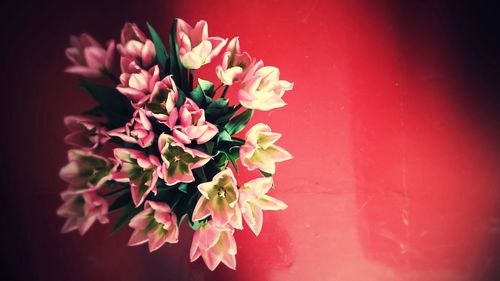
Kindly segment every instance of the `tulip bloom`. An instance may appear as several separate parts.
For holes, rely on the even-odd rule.
[[[178,111],[175,105],[178,99],[178,92],[177,87],[171,75],[169,75],[160,82],[156,84],[146,104],[145,109],[146,114],[155,118],[158,122],[166,125],[170,128],[173,128],[177,120],[178,116]]]
[[[236,261],[235,256],[237,252],[237,247],[236,242],[233,236],[234,230],[226,226],[217,226],[211,220],[208,223],[202,226],[195,231],[190,251],[190,258],[191,262],[195,261],[201,256],[209,269],[213,271],[221,262],[233,270],[236,268]]]
[[[212,181],[199,184],[198,189],[202,195],[199,199],[194,209],[192,219],[194,221],[198,221],[206,218],[210,215],[214,224],[221,226],[228,224],[235,228],[240,229],[242,228],[242,221],[241,212],[238,203],[239,194],[234,176],[231,170],[227,168],[214,176]]]
[[[176,126],[173,131],[173,136],[177,138],[181,142],[185,144],[191,143],[191,140],[196,139],[197,143],[201,144],[205,143],[211,139],[217,134],[218,130],[216,126],[210,123],[205,120],[205,115],[204,110],[199,108],[193,100],[187,98],[185,102],[181,107],[179,111],[180,125]]]
[[[240,194],[239,203],[242,213],[244,219],[256,236],[258,236],[262,228],[263,220],[263,210],[283,210],[288,207],[285,203],[266,194],[272,186],[273,182],[272,178],[268,177],[266,178],[260,178],[254,179],[244,184],[239,190]]]
[[[179,54],[180,60],[184,67],[191,69],[199,69],[202,65],[210,63],[213,58],[218,55],[228,40],[218,37],[208,37],[208,25],[206,21],[201,21],[197,22],[194,28],[181,19],[177,19],[177,24],[176,35],[179,48]]]
[[[69,163],[60,170],[60,177],[69,184],[76,187],[83,188],[83,187],[98,188],[102,186],[106,181],[110,179],[110,173],[114,165],[107,159],[98,155],[97,155],[90,151],[86,151],[78,149],[72,149],[68,151],[68,157]]]
[[[238,99],[242,106],[251,109],[256,109],[265,111],[285,106],[286,104],[282,99],[284,92],[293,89],[293,83],[279,79],[279,69],[271,66],[264,66],[261,60],[250,66],[241,83],[241,87],[238,92]]]
[[[126,182],[130,183],[131,189],[131,193],[134,204],[138,206],[142,203],[150,192],[157,193],[156,183],[158,178],[158,173],[157,171],[161,165],[159,160],[156,156],[152,155],[147,156],[144,152],[136,150],[123,148],[116,148],[113,152],[116,159],[120,166],[120,170],[113,173],[113,180],[120,182]]]
[[[129,226],[135,229],[129,240],[128,245],[131,246],[139,245],[147,242],[150,252],[157,250],[165,243],[177,243],[179,232],[177,222],[177,217],[168,204],[160,202],[146,201],[143,211],[138,214],[130,221]]]
[[[158,143],[159,149],[163,163],[161,169],[160,177],[165,180],[167,185],[173,185],[180,182],[184,182],[186,183],[194,181],[194,177],[191,170],[204,166],[211,158],[211,156],[195,149],[188,148],[171,136],[164,133],[159,136]]]
[[[140,30],[136,24],[132,23],[126,23],[122,29],[121,36],[121,44],[117,44],[117,49],[121,56],[120,63],[122,72],[127,73],[134,72],[141,68],[144,69],[149,69],[154,64],[156,57],[156,51],[153,42],[147,38],[145,34]]]
[[[70,36],[70,41],[71,47],[67,48],[65,52],[66,56],[73,64],[73,65],[66,68],[65,72],[81,75],[89,78],[93,78],[102,76],[102,71],[110,71],[112,67],[115,45],[114,41],[109,41],[107,44],[106,49],[90,35],[83,32],[79,37],[75,36]]]
[[[90,149],[92,150],[105,143],[110,139],[104,127],[100,125],[99,121],[95,118],[84,116],[66,116],[64,119],[64,123],[66,127],[71,133],[67,135],[64,139],[66,143],[77,147]]]
[[[142,148],[148,147],[154,142],[155,135],[152,129],[152,124],[148,119],[143,109],[138,109],[134,114],[132,120],[127,123],[124,127],[115,129],[108,132],[109,136],[113,136],[118,137],[124,141],[130,143],[138,144]]]
[[[116,87],[117,90],[131,100],[132,104],[136,109],[141,107],[147,102],[151,101],[152,96],[158,95],[162,91],[170,92],[174,89],[171,76],[168,76],[160,80],[160,72],[159,67],[156,65],[147,71],[142,69],[141,69],[131,73],[121,73],[120,78],[121,84]],[[175,88],[175,93],[172,99],[177,99],[177,88]]]
[[[243,73],[252,63],[252,59],[247,52],[241,52],[238,37],[234,37],[229,43],[223,56],[222,64],[216,67],[216,73],[221,82],[226,85],[231,85],[235,82],[239,82],[242,77]]]
[[[292,157],[286,150],[274,144],[281,136],[281,134],[271,132],[270,126],[260,123],[253,126],[246,134],[246,143],[240,147],[240,157],[243,165],[250,170],[258,169],[271,174],[275,174],[275,162],[280,162],[291,159]]]
[[[63,234],[75,230],[79,231],[80,235],[84,235],[97,219],[102,224],[108,223],[109,221],[107,217],[108,209],[108,204],[106,200],[97,194],[96,190],[90,189],[77,189],[71,188],[61,193],[61,197],[64,201],[63,205],[57,210],[57,215],[67,219],[61,231]]]

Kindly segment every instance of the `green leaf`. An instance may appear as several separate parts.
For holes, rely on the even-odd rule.
[[[205,173],[203,169],[203,167],[195,169],[192,171],[199,177],[202,182],[206,182],[207,180]]]
[[[102,112],[109,120],[113,127],[120,127],[126,124],[131,118],[133,113],[133,109],[128,99],[120,93],[114,88],[109,87],[95,84],[87,79],[81,79],[81,85],[89,94],[99,105],[102,110]]]
[[[236,112],[234,109],[235,108],[229,108],[228,113],[224,115],[217,118],[213,123],[217,124],[218,125],[225,125],[233,116]]]
[[[167,67],[166,64],[168,59],[168,55],[165,47],[160,37],[154,28],[148,22],[147,25],[150,34],[155,47],[157,58],[160,64],[164,70],[168,68]]]
[[[123,211],[121,215],[120,215],[112,228],[112,233],[114,233],[120,229],[124,226],[137,214],[143,209],[141,208],[136,208],[132,205],[128,205]]]
[[[83,112],[83,115],[86,115],[96,117],[103,117],[104,115],[101,106],[97,106],[87,111]]]
[[[176,107],[181,107],[184,103],[186,99],[186,97],[183,91],[179,88],[178,89],[178,99],[176,103]]]
[[[221,141],[226,141],[230,142],[232,139],[228,132],[226,131],[221,131],[219,134],[218,140]]]
[[[201,88],[198,87],[191,91],[190,96],[191,98],[197,105],[202,106],[205,101],[205,96]]]
[[[199,78],[198,79],[198,87],[200,87],[204,94],[210,97],[214,97],[212,96],[216,93],[212,90],[214,90],[214,84],[209,81]]]
[[[112,212],[131,204],[132,203],[132,199],[130,191],[120,196],[109,206],[108,211],[108,212]]]
[[[221,155],[218,157],[220,157],[216,164],[218,169],[220,170],[226,167],[227,163],[227,162],[229,159],[229,158],[226,152],[222,151],[219,151],[218,155]]]
[[[212,141],[208,141],[210,142],[205,143],[206,152],[209,154],[211,154],[213,150],[214,146],[214,142]]]
[[[240,172],[239,171],[238,166],[236,161],[239,157],[240,155],[239,150],[239,146],[234,146],[229,149],[229,153],[227,153],[228,156],[231,163],[235,169],[236,173]]]
[[[259,170],[261,174],[265,177],[271,177],[274,175],[269,173],[268,173],[261,170]]]
[[[249,109],[247,109],[242,113],[233,118],[224,126],[224,130],[230,135],[232,135],[236,134],[242,130],[244,129],[244,128],[248,123],[253,114],[253,110]]]
[[[228,106],[229,100],[227,99],[219,98],[208,105],[205,111],[208,120],[211,120],[219,116],[226,114],[228,111]]]
[[[205,104],[210,104],[212,101],[211,97],[213,97],[214,93],[213,88],[214,90],[214,86],[211,82],[198,78],[198,84],[196,88],[192,91],[191,90],[190,96],[197,105],[202,106]]]
[[[178,187],[178,190],[184,193],[188,193],[187,187],[188,189],[188,184],[186,183],[180,183]]]
[[[207,223],[207,221],[206,220],[194,221],[192,221],[189,217],[188,219],[188,223],[191,229],[195,231],[199,228]]]

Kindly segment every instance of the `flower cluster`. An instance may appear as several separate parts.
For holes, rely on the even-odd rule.
[[[97,221],[103,224],[109,222],[108,213],[120,212],[113,229],[114,231],[127,224],[133,231],[128,244],[132,246],[147,243],[150,251],[156,250],[166,243],[177,243],[179,239],[179,226],[184,219],[194,231],[190,255],[191,262],[202,258],[210,270],[214,270],[221,262],[235,270],[237,248],[233,233],[247,225],[256,236],[260,234],[263,223],[263,211],[285,209],[288,205],[267,194],[274,185],[273,178],[277,163],[292,158],[288,152],[276,144],[281,135],[272,131],[268,125],[259,123],[247,130],[244,138],[235,137],[248,124],[255,109],[265,111],[284,106],[283,96],[285,92],[292,89],[293,83],[281,79],[277,67],[268,66],[241,50],[238,36],[231,40],[209,36],[207,23],[201,20],[193,27],[179,18],[173,22],[167,50],[157,32],[148,23],[149,37],[134,23],[126,23],[121,32],[120,42],[109,41],[105,48],[87,33],[71,39],[71,47],[66,50],[66,55],[73,65],[67,68],[67,72],[80,75],[82,86],[97,103],[96,107],[80,115],[68,116],[63,120],[69,132],[65,139],[66,143],[74,147],[68,153],[69,163],[61,169],[60,176],[70,187],[60,194],[64,202],[56,214],[67,219],[62,232],[78,230],[82,236]],[[196,76],[194,71],[212,62],[218,63],[214,71],[220,82],[219,86]],[[238,160],[250,171],[259,170],[261,175],[245,183],[237,182]],[[111,81],[103,86],[90,78],[108,77]],[[226,97],[230,87],[234,90],[234,103]],[[119,57],[119,68],[114,66],[115,57]]]

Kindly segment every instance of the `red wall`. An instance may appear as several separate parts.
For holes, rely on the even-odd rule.
[[[401,5],[398,1],[263,1],[186,1],[120,1],[116,4],[101,1],[34,3],[5,8],[3,52],[4,111],[2,194],[3,199],[2,238],[6,250],[1,262],[8,268],[6,280],[337,280],[345,281],[372,280],[464,281],[495,280],[499,265],[500,193],[499,106],[496,58],[489,48],[489,27],[475,26],[479,18],[466,6],[438,4],[432,1]],[[66,162],[62,116],[83,111],[92,103],[76,86],[76,79],[62,72],[67,62],[62,54],[70,34],[88,31],[101,40],[118,37],[123,21],[135,21],[143,27],[147,19],[165,36],[174,15],[192,23],[200,19],[208,20],[210,33],[230,38],[238,34],[243,49],[280,69],[282,78],[295,82],[295,89],[284,96],[288,107],[270,112],[257,112],[254,122],[265,122],[284,135],[279,143],[294,155],[293,160],[279,164],[272,194],[289,204],[287,211],[266,213],[263,231],[257,238],[247,229],[235,235],[238,243],[237,272],[221,267],[210,273],[200,260],[192,264],[187,261],[192,232],[184,227],[179,244],[149,254],[146,247],[126,247],[130,229],[110,236],[111,225],[96,225],[82,238],[77,234],[59,235],[63,221],[54,214],[60,202],[57,194],[66,186],[57,178],[58,170]],[[247,179],[255,175],[246,172],[239,178]],[[475,38],[475,27],[485,33]]]

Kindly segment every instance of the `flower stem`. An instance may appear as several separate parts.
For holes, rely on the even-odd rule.
[[[187,70],[189,71],[189,91],[192,91],[193,90],[194,76],[194,69]]]
[[[101,69],[101,71],[100,71],[103,76],[107,77],[112,80],[115,84],[120,84],[121,82],[119,78],[117,77],[112,73],[106,69]]]
[[[223,86],[225,85],[223,84],[222,82],[219,86],[214,89],[214,92],[216,92]]]
[[[130,188],[128,187],[125,187],[115,190],[103,195],[104,197],[108,197],[121,192],[126,190]]]
[[[229,85],[226,85],[223,92],[221,96],[221,98],[225,98],[226,95],[229,88]]]

